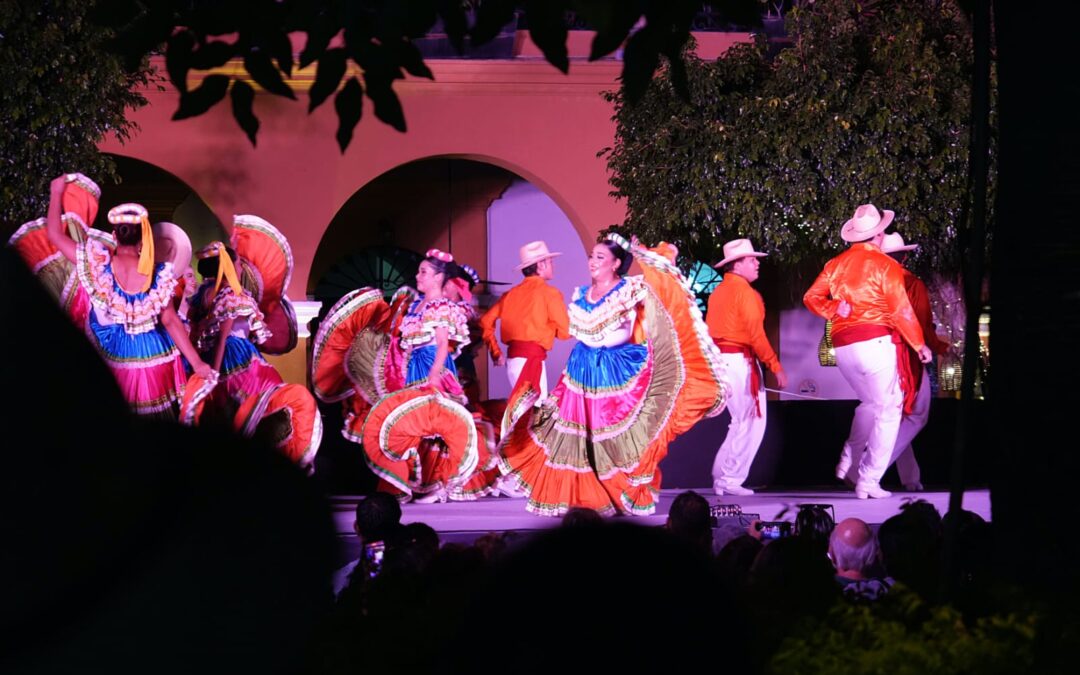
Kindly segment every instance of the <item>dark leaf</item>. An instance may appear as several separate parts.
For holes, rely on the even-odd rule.
[[[628,42],[624,54],[623,83],[627,99],[632,104],[640,101],[648,87],[659,63],[659,47],[654,28],[647,26],[634,34]]]
[[[213,41],[202,44],[192,55],[191,67],[194,68],[204,70],[215,68],[222,66],[226,63],[234,56],[236,52],[234,44],[221,41]]]
[[[625,42],[631,30],[642,15],[641,4],[634,2],[599,2],[595,0],[575,3],[579,13],[588,23],[596,29],[596,35],[592,43],[589,59],[596,60],[613,52]]]
[[[166,66],[170,80],[176,89],[182,93],[187,92],[187,74],[192,65],[192,51],[195,45],[195,37],[189,30],[180,30],[170,37],[166,46]]]
[[[762,22],[762,0],[707,0],[707,4],[712,6],[724,21],[741,26],[760,26]]]
[[[315,18],[313,25],[307,30],[307,41],[299,57],[299,68],[304,68],[319,59],[327,48],[331,39],[341,28],[340,24],[333,23],[324,15]]]
[[[564,73],[568,72],[569,66],[566,42],[568,33],[564,17],[566,7],[565,3],[546,0],[529,0],[526,4],[526,16],[528,16],[530,36],[533,42],[540,47],[546,59]]]
[[[434,80],[433,74],[425,63],[419,49],[413,43],[403,41],[396,47],[395,54],[405,71],[414,76]]]
[[[310,101],[309,106],[309,112],[313,111],[327,99],[337,88],[346,71],[346,56],[344,48],[336,48],[325,51],[319,61],[315,80],[309,92]]]
[[[350,77],[335,98],[334,106],[338,116],[339,122],[336,138],[343,154],[352,140],[354,128],[362,117],[362,109],[363,89],[356,77]]]
[[[149,9],[134,21],[125,25],[121,23],[115,38],[109,42],[109,50],[121,56],[126,72],[136,72],[140,70],[145,57],[167,41],[174,31],[175,22],[171,7],[168,3],[151,3]]]
[[[181,93],[180,104],[172,119],[179,120],[200,115],[222,99],[227,92],[230,79],[227,75],[214,74],[205,77],[199,87],[193,90]]]
[[[453,0],[440,0],[438,12],[442,20],[443,27],[449,40],[460,54],[464,49],[464,41],[468,28],[464,8],[461,2]]]
[[[275,60],[280,71],[284,73],[286,77],[291,77],[292,73],[293,60],[292,47],[291,41],[286,33],[282,31],[274,31],[268,37],[266,41],[267,49]]]
[[[406,125],[402,108],[400,101],[392,88],[394,78],[385,71],[380,72],[380,69],[366,70],[364,76],[368,97],[373,101],[375,114],[378,119],[402,132],[406,132]]]
[[[439,0],[414,0],[406,3],[398,3],[406,8],[406,13],[401,24],[402,34],[413,39],[422,37],[428,33],[438,18]]]
[[[491,41],[499,34],[504,27],[514,19],[516,3],[512,0],[487,0],[476,4],[476,22],[471,32],[471,40],[473,45],[481,45]]]
[[[280,73],[274,65],[267,53],[257,48],[253,48],[244,58],[245,69],[260,86],[268,92],[295,100],[295,95],[291,89],[283,80]]]
[[[256,146],[256,137],[259,127],[259,122],[253,113],[254,89],[243,80],[235,80],[230,93],[234,118],[247,135],[253,146]]]

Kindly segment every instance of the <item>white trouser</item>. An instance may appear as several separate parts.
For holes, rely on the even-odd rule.
[[[921,470],[912,450],[911,441],[927,425],[932,397],[928,370],[924,367],[920,384],[912,412],[902,416],[896,441],[890,461],[890,465],[895,461],[901,482],[905,486],[921,484]],[[848,454],[849,447],[845,443],[844,454],[841,458],[841,466],[848,465],[846,473],[849,480],[856,481],[858,464],[853,457],[861,458],[862,452]],[[852,423],[866,424],[866,420],[859,420],[856,414],[857,422]],[[868,436],[868,431],[863,434]]]
[[[855,392],[861,403],[856,409],[849,437],[844,445],[837,471],[840,476],[848,471],[854,458],[859,455],[857,487],[864,489],[877,487],[891,460],[899,430],[902,413],[903,397],[900,387],[896,358],[896,347],[888,335],[836,348],[836,361],[842,375]]]
[[[516,357],[512,358],[507,358],[506,366],[507,377],[512,390],[516,385],[519,377],[526,363],[527,359],[523,357]],[[546,362],[542,366],[540,382],[535,384],[539,384],[540,398],[541,401],[545,399],[548,391],[546,368]]]
[[[715,486],[741,486],[746,479],[766,429],[766,396],[763,387],[756,392],[751,392],[751,367],[745,355],[738,353],[721,353],[720,357],[731,388],[726,405],[731,417],[725,440],[716,453],[712,471]],[[761,416],[756,415],[755,401],[760,408]]]

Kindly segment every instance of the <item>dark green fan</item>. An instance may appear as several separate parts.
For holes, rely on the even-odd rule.
[[[413,251],[401,248],[380,246],[369,248],[348,256],[336,264],[319,282],[314,292],[314,299],[322,302],[324,312],[347,293],[361,287],[370,287],[380,289],[387,300],[400,287],[404,285],[415,286],[415,276],[423,256]]]

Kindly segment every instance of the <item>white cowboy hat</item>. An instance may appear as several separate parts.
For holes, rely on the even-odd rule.
[[[521,263],[514,268],[521,269],[537,263],[545,259],[561,255],[563,255],[559,252],[550,252],[545,242],[540,240],[526,244],[520,248],[519,253]]]
[[[869,239],[886,229],[893,219],[895,214],[890,210],[884,210],[880,212],[873,204],[864,204],[857,208],[852,218],[843,225],[841,232],[841,238],[848,242],[861,242]]]
[[[172,262],[174,276],[180,277],[191,264],[192,248],[190,239],[184,230],[174,223],[163,221],[152,224],[152,228],[155,241],[155,262]]]
[[[886,234],[881,245],[881,251],[888,254],[889,253],[914,250],[918,248],[918,244],[905,244],[903,237],[898,233]]]
[[[719,269],[731,262],[743,257],[764,257],[768,254],[755,251],[750,240],[745,238],[730,241],[724,244],[723,249],[724,259],[713,266]]]

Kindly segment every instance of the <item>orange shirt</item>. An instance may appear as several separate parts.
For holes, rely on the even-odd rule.
[[[710,295],[706,317],[710,337],[734,344],[750,347],[759,360],[775,374],[781,370],[780,362],[769,342],[764,330],[765,307],[761,295],[740,275],[728,272]]]
[[[488,310],[480,320],[484,341],[491,352],[493,358],[498,359],[502,353],[495,336],[495,322],[501,321],[500,333],[503,342],[520,341],[536,342],[549,352],[556,337],[566,340],[569,336],[569,320],[565,303],[561,291],[547,284],[540,276],[529,276],[502,296],[495,305]]]
[[[932,312],[928,289],[920,279],[905,268],[905,285],[907,294],[913,310],[922,330],[927,346],[936,354],[941,355],[947,352],[949,345],[938,337],[932,317]]]
[[[917,350],[924,346],[923,333],[907,295],[903,267],[874,245],[864,242],[851,245],[848,250],[830,260],[804,296],[804,305],[820,317],[832,320],[834,334],[846,328],[861,325],[881,325],[896,329],[910,346]],[[851,314],[845,318],[839,316],[836,311],[842,299],[851,305]]]

